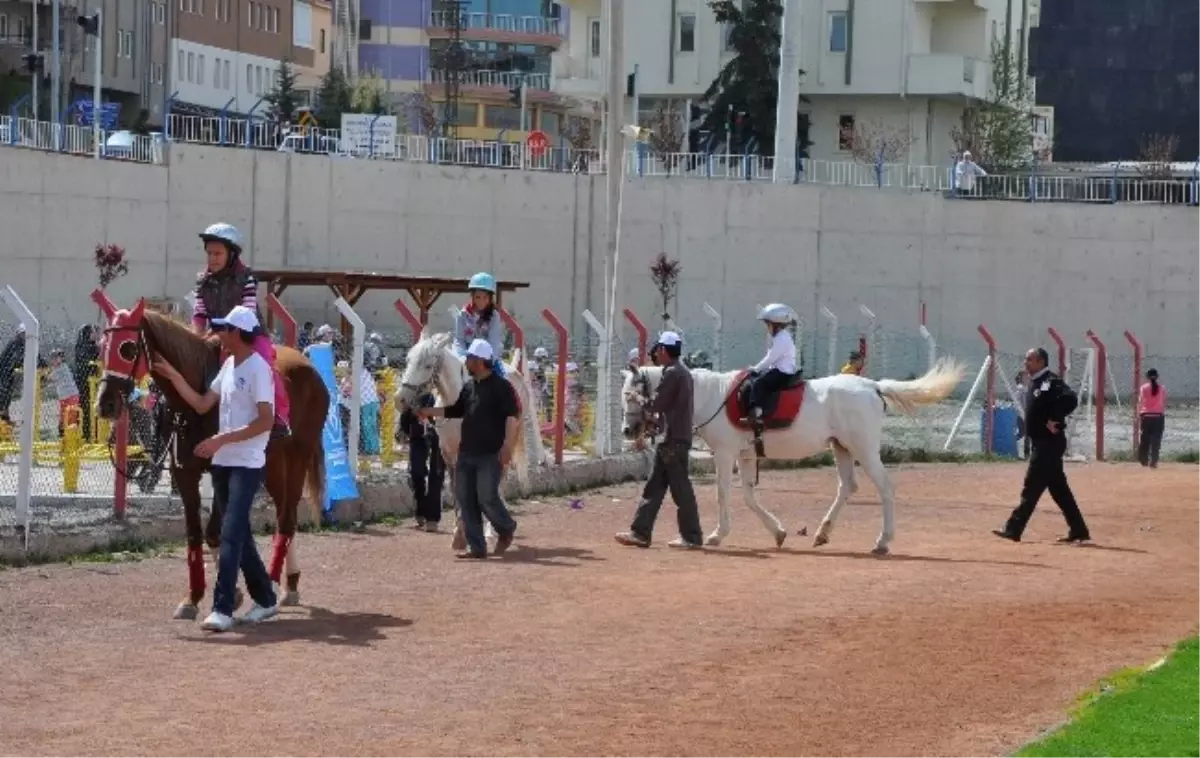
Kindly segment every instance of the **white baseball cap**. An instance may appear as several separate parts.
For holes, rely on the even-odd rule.
[[[494,353],[490,343],[482,339],[475,339],[468,348],[467,355],[490,361],[494,358]]]
[[[245,306],[240,305],[235,307],[223,318],[216,318],[211,321],[212,325],[222,327],[229,326],[244,332],[253,333],[260,325],[255,311]]]
[[[671,331],[664,331],[659,336],[656,344],[671,347],[682,345],[682,340],[678,333]]]

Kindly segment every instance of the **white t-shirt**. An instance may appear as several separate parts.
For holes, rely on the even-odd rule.
[[[254,352],[239,365],[235,365],[235,359],[231,356],[224,363],[210,388],[219,395],[219,434],[246,427],[258,417],[257,404],[265,402],[274,405],[274,381],[272,370],[261,356]],[[251,468],[262,468],[265,464],[265,450],[270,438],[270,430],[257,436],[240,442],[225,444],[214,454],[212,464],[220,466]]]
[[[754,370],[761,373],[772,369],[776,369],[785,374],[796,374],[796,350],[794,341],[788,329],[781,329],[772,336],[768,336],[768,352],[761,361],[754,366]]]

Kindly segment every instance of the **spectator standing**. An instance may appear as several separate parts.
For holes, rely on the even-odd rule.
[[[442,511],[442,493],[445,477],[445,467],[440,447],[440,440],[434,424],[420,420],[412,410],[407,408],[401,413],[398,431],[406,437],[409,451],[409,477],[416,507],[416,528],[429,532],[438,532]],[[430,393],[418,398],[417,405],[421,408],[429,408],[435,404],[435,399]]]
[[[988,176],[987,172],[974,161],[970,151],[964,151],[960,159],[956,162],[954,170],[956,195],[976,195],[976,178]]]
[[[492,370],[497,358],[489,341],[477,338],[466,349],[466,367],[471,377],[454,404],[443,408],[419,408],[416,414],[423,419],[441,417],[462,419],[461,441],[455,468],[455,493],[468,547],[457,556],[464,559],[485,559],[488,551],[481,519],[486,516],[498,535],[493,554],[502,555],[511,544],[517,526],[502,500],[499,490],[503,473],[511,461],[518,434],[519,411],[515,394],[510,384]]]
[[[51,361],[50,378],[58,403],[59,412],[58,431],[61,439],[65,428],[68,409],[74,407],[78,407],[80,403],[80,392],[70,367],[66,360],[65,350],[55,348],[51,353]]]
[[[96,331],[92,325],[86,324],[79,328],[74,348],[73,377],[79,392],[81,411],[81,428],[83,439],[88,441],[92,440],[91,433],[92,415],[91,378],[98,374],[99,349]]]
[[[1167,399],[1166,387],[1159,383],[1159,374],[1155,368],[1150,368],[1145,375],[1148,381],[1139,388],[1138,405],[1140,436],[1138,452],[1138,459],[1141,465],[1156,468],[1158,463],[1162,439],[1165,427],[1165,410]]]

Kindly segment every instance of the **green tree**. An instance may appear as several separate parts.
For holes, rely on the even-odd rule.
[[[372,71],[360,75],[351,88],[351,103],[354,112],[378,115],[391,115],[391,109],[388,104],[385,82],[377,71]]]
[[[741,153],[751,141],[756,142],[755,153],[773,156],[777,110],[782,16],[782,0],[746,0],[740,3],[730,0],[710,0],[709,5],[718,23],[727,25],[730,45],[736,54],[722,69],[701,98],[710,108],[700,128],[718,137],[718,144],[723,144],[727,128],[731,136],[731,150]],[[812,143],[807,139],[806,120],[801,118],[797,146],[804,150]],[[799,102],[808,102],[803,95]]]
[[[277,69],[273,90],[263,98],[269,105],[268,115],[271,120],[277,123],[289,122],[293,119],[298,103],[296,88],[296,76],[289,61],[283,60]]]
[[[987,98],[966,108],[963,112],[960,126],[951,130],[951,137],[957,152],[970,151],[974,161],[992,173],[1003,173],[1023,168],[1029,164],[1033,157],[1032,109],[1034,104],[1027,78],[1018,54],[1006,46],[1003,39],[993,39],[990,58],[991,78]]]
[[[352,89],[344,73],[340,68],[332,67],[328,73],[324,76],[317,94],[317,100],[313,114],[319,125],[324,128],[340,128],[342,114],[353,112],[352,97]]]

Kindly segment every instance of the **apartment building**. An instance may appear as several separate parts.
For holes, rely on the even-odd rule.
[[[565,44],[569,30],[560,3],[547,0],[474,0],[453,4],[437,0],[361,0],[358,48],[359,73],[376,72],[384,79],[397,104],[410,92],[424,91],[440,108],[446,93],[445,55],[457,11],[466,55],[465,69],[461,75],[457,123],[460,138],[522,140],[520,108],[512,104],[510,91],[524,81],[527,95],[527,127],[540,129],[553,139],[559,134],[571,103],[552,89],[552,55]]]
[[[63,107],[67,107],[79,98],[91,98],[95,66],[94,39],[86,36],[76,22],[76,17],[100,11],[104,20],[101,68],[103,95],[106,101],[121,103],[121,124],[136,125],[143,116],[150,125],[161,124],[166,97],[165,73],[168,45],[165,0],[60,0],[60,58]],[[34,11],[37,15],[37,49],[45,54],[46,85],[43,89],[44,118],[49,118],[49,77],[52,70],[52,0],[39,0],[35,3],[16,0],[0,0],[0,65],[5,72],[14,71],[24,74],[23,56],[33,49]]]
[[[331,64],[331,49],[333,25],[332,6],[330,0],[309,0],[305,2],[297,2],[293,4],[293,46],[313,51],[312,64],[307,66],[297,64],[295,68],[297,90],[301,93],[300,100],[304,105],[311,105]]]
[[[874,124],[892,132],[906,132],[913,141],[907,155],[908,163],[939,165],[949,162],[954,149],[950,131],[961,123],[962,109],[987,96],[991,82],[991,40],[1004,38],[1010,22],[1014,47],[1030,25],[1022,22],[1022,0],[792,0],[802,2],[800,21],[802,93],[811,101],[801,107],[806,116],[811,157],[836,160],[849,159],[849,146],[842,137],[844,126]],[[636,64],[639,120],[644,122],[661,102],[682,112],[688,99],[698,99],[733,55],[726,29],[717,23],[705,0],[674,0],[670,3],[624,2],[624,73],[630,74]],[[604,70],[606,54],[602,0],[563,0],[570,19],[566,43],[553,57],[553,91],[578,98],[602,99],[606,89]],[[1029,16],[1036,18],[1037,0],[1024,3]]]
[[[313,5],[305,0],[173,0],[169,21],[171,32],[169,78],[174,110],[244,114],[261,114],[265,106],[264,97],[272,92],[280,64],[286,59],[307,76],[315,70],[319,38],[313,39]],[[301,18],[299,32],[294,21]]]

